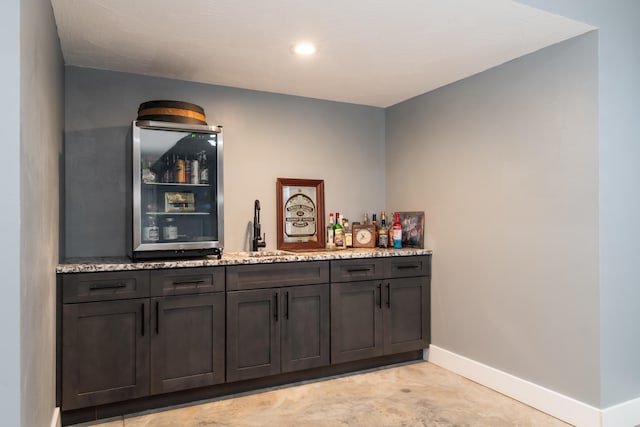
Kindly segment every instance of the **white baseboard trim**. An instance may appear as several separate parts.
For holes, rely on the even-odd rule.
[[[613,424],[602,425],[602,412],[598,409],[569,397],[491,367],[435,346],[431,345],[429,349],[429,362],[433,363],[489,388],[499,392],[568,423],[581,427],[613,427]],[[626,424],[615,424],[616,427]]]
[[[621,426],[628,427],[636,426],[640,425],[640,397],[632,400],[615,405],[605,409],[602,412],[603,427],[617,427]]]
[[[61,427],[60,408],[55,406],[52,416],[50,427]]]

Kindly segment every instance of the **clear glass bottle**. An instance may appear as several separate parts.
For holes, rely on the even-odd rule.
[[[163,240],[169,241],[178,239],[178,231],[177,226],[175,223],[174,218],[166,218],[165,223],[163,227]]]
[[[351,227],[347,218],[343,218],[343,222],[342,222],[344,233],[344,247],[349,248],[353,247],[353,238],[352,231]]]
[[[326,246],[327,248],[331,248],[335,247],[334,238],[334,224],[335,226],[334,218],[334,214],[330,212],[329,217],[329,223],[326,228]]]
[[[152,183],[156,182],[157,178],[156,174],[155,174],[151,168],[152,161],[149,157],[142,162],[142,168],[141,177],[143,182],[146,183]]]
[[[158,242],[160,237],[159,231],[159,227],[157,226],[156,219],[154,215],[148,215],[146,223],[142,231],[142,240],[146,242]]]
[[[383,248],[388,248],[388,242],[389,244],[388,235],[388,230],[386,224],[386,216],[384,211],[382,211],[381,214],[381,223],[378,229],[378,247]]]

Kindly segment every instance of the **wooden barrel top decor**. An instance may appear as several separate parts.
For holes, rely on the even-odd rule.
[[[142,103],[139,107],[137,120],[151,120],[190,124],[207,125],[205,113],[203,108],[197,105],[188,102],[168,100],[154,100]]]

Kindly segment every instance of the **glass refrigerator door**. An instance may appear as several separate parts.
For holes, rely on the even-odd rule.
[[[133,230],[134,250],[149,250],[198,249],[217,246],[221,239],[218,218],[218,178],[218,146],[221,133],[211,131],[173,130],[138,127],[134,127],[134,201]]]

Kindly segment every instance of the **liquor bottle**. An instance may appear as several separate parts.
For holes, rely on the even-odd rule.
[[[142,181],[145,183],[151,183],[156,182],[156,174],[152,171],[151,166],[151,160],[148,158],[142,162],[142,168],[141,173]]]
[[[377,237],[378,232],[377,221],[377,217],[375,213],[371,215],[373,216],[372,217],[371,224],[373,225],[374,235],[374,246],[378,247],[378,235]]]
[[[394,213],[389,217],[391,218],[389,226],[387,227],[388,229],[388,246],[389,248],[393,248],[394,243],[393,240],[393,222],[395,217],[395,213]]]
[[[169,183],[173,182],[173,168],[170,159],[168,155],[164,155],[164,171],[162,179],[163,184],[164,183]]]
[[[209,177],[207,161],[206,152],[203,151],[201,156],[200,165],[200,183],[203,184],[208,184],[209,182]]]
[[[392,227],[393,231],[393,247],[396,249],[402,248],[402,225],[401,225],[399,213],[395,213],[395,220]]]
[[[178,239],[178,229],[173,218],[166,218],[165,220],[165,224],[163,227],[163,239],[166,240],[174,240]]]
[[[147,217],[147,222],[143,229],[142,236],[142,240],[146,242],[157,242],[159,239],[159,228],[156,222],[155,216],[151,215]]]
[[[199,184],[200,182],[200,178],[199,161],[197,157],[191,162],[191,183],[194,184]]]
[[[185,183],[186,181],[185,168],[185,161],[179,157],[176,157],[175,164],[174,162],[175,168],[175,182],[178,183]]]
[[[185,154],[185,183],[190,184],[191,182],[192,173],[191,168],[191,162]]]
[[[353,246],[353,237],[352,230],[349,224],[349,222],[347,218],[343,218],[343,224],[342,222],[344,233],[344,247],[349,248]]]
[[[384,211],[382,211],[381,214],[381,224],[378,230],[378,246],[381,248],[388,248],[388,232],[386,224],[386,216]]]
[[[340,219],[339,212],[336,212],[336,216],[335,221],[336,221],[333,228],[334,232],[334,242],[336,247],[340,249],[344,248],[344,231],[342,226],[340,223]]]
[[[326,247],[331,248],[335,247],[334,238],[334,224],[335,226],[334,218],[334,214],[330,212],[329,217],[329,224],[326,228]]]
[[[363,215],[363,225],[368,225],[369,223],[369,216],[367,212],[366,211]]]

